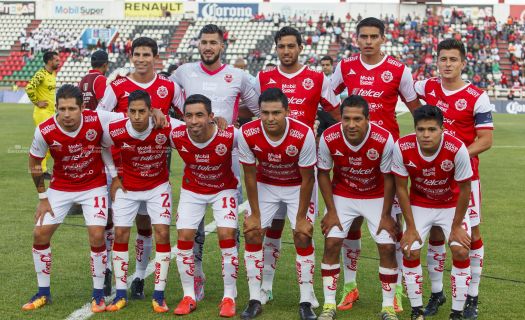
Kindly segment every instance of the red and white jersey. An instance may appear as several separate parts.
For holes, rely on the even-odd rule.
[[[242,100],[244,106],[248,107],[253,114],[259,115],[258,96],[247,73],[230,65],[225,64],[215,71],[210,71],[200,62],[182,64],[170,78],[184,89],[184,98],[194,94],[201,94],[209,98],[212,103],[212,110],[215,116],[225,118],[229,125],[237,121],[240,101]],[[181,113],[183,105],[181,103],[180,107]]]
[[[394,146],[392,172],[397,175],[403,177],[410,178],[411,185],[410,190],[410,201],[412,205],[429,208],[451,208],[456,206],[459,189],[456,182],[463,182],[471,180],[473,174],[467,149],[461,141],[445,132],[442,137],[440,146],[434,155],[427,157],[422,154],[415,134],[408,135],[399,139]]]
[[[402,63],[390,56],[385,56],[377,65],[369,65],[363,62],[360,54],[355,54],[348,58],[341,60],[336,67],[331,78],[331,84],[334,89],[336,94],[339,94],[348,88],[348,95],[359,95],[366,99],[369,104],[370,114],[370,120],[374,123],[388,130],[392,135],[394,140],[399,139],[399,127],[396,118],[395,109],[400,95],[404,101],[411,102],[417,98],[413,85],[413,80],[410,70]]]
[[[463,142],[466,146],[470,146],[476,139],[477,135],[477,130],[493,130],[492,107],[487,93],[470,83],[455,91],[450,91],[443,88],[440,78],[436,77],[425,80],[416,82],[414,86],[417,93],[427,104],[439,107],[443,113],[444,119],[444,127],[447,133],[454,136]],[[471,159],[474,173],[474,180],[479,179],[479,158],[476,156]]]
[[[169,179],[169,172],[167,166],[167,153],[170,147],[169,137],[172,129],[182,124],[182,122],[173,118],[169,118],[170,125],[164,128],[158,129],[154,129],[154,125],[151,119],[148,127],[144,132],[139,132],[134,129],[129,119],[124,119],[110,123],[108,135],[115,148],[120,149],[122,161],[122,182],[125,189],[132,191],[148,191],[168,181]]]
[[[367,199],[382,198],[384,195],[384,181],[383,174],[387,174],[391,172],[392,159],[392,152],[394,144],[393,138],[388,131],[374,124],[370,123],[367,133],[362,143],[357,146],[351,145],[344,136],[341,123],[337,123],[324,131],[319,142],[318,159],[317,167],[321,170],[330,170],[334,167],[334,172],[332,182],[333,194],[344,197],[356,199]]]
[[[113,113],[102,111],[94,111],[86,109],[82,112],[81,124],[75,132],[64,131],[57,122],[56,115],[43,122],[36,128],[30,152],[31,156],[38,159],[43,159],[49,151],[54,160],[52,179],[50,183],[50,188],[61,191],[76,192],[88,190],[106,185],[106,176],[101,151],[104,128],[113,120],[123,118],[122,114]]]
[[[203,143],[198,143],[192,140],[187,131],[187,125],[181,125],[171,131],[170,138],[172,147],[176,149],[185,164],[182,182],[182,188],[189,191],[200,194],[214,194],[227,189],[237,189],[238,181],[235,176],[232,169],[232,150],[237,147],[236,130],[232,125],[223,130],[216,129],[214,135],[207,141]]]
[[[259,95],[266,90],[270,88],[279,88],[288,97],[288,101],[290,112],[290,117],[294,119],[302,122],[313,129],[317,111],[318,105],[321,105],[327,112],[339,107],[340,102],[338,97],[334,93],[329,81],[323,72],[304,66],[294,74],[288,74],[283,72],[277,67],[273,67],[262,71],[257,75],[256,80],[255,89]]]
[[[257,181],[271,185],[282,186],[296,186],[301,184],[302,180],[299,169],[313,167],[316,163],[316,150],[315,139],[311,130],[307,126],[300,122],[286,117],[287,124],[285,133],[279,141],[273,141],[269,139],[264,130],[261,120],[259,119],[250,122],[240,127],[239,144],[240,162],[245,165],[254,165],[258,162],[257,171]]]
[[[128,97],[131,92],[138,90],[144,90],[150,95],[152,108],[160,109],[166,115],[168,115],[169,110],[172,105],[176,107],[182,107],[183,103],[183,98],[182,91],[178,85],[167,78],[161,75],[156,74],[154,79],[148,83],[139,83],[133,80],[129,77],[125,77],[119,78],[111,82],[107,87],[103,97],[100,101],[96,109],[126,113],[128,109]]]

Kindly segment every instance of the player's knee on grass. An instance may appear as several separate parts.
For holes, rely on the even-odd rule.
[[[429,241],[440,241],[444,242],[445,241],[445,237],[441,228],[442,227],[434,226],[433,226],[430,231],[429,236]]]
[[[115,227],[114,232],[114,241],[117,243],[127,243],[129,242],[130,230],[132,228],[126,227]]]
[[[462,246],[458,245],[451,245],[450,248],[452,255],[453,260],[462,261],[464,261],[468,259],[469,257],[469,250]]]
[[[136,221],[137,229],[142,230],[150,230],[152,229],[151,222],[149,215],[142,215],[138,214],[136,217]]]
[[[217,230],[217,235],[219,240],[234,239],[235,239],[237,230],[236,228],[218,227]]]
[[[170,238],[169,225],[159,224],[155,224],[154,227],[155,235],[155,239],[156,243],[161,244],[167,244],[170,242]]]
[[[104,235],[105,227],[103,226],[89,226],[87,227],[88,231],[89,239],[90,246],[95,247],[100,247],[104,245],[105,243],[105,239]]]
[[[472,226],[471,229],[471,240],[472,242],[477,241],[480,239],[481,239],[481,235],[479,225],[475,226]]]
[[[329,237],[331,238],[326,238],[324,248],[323,259],[323,263],[328,264],[335,264],[339,263],[339,258],[343,240],[342,238],[335,238]]]
[[[47,244],[49,243],[55,230],[57,229],[59,225],[46,225],[42,226],[39,226],[34,228],[33,235],[33,240],[34,244],[40,245]]]
[[[285,225],[285,220],[283,219],[274,219],[272,222],[272,224],[269,229],[272,230],[283,230]]]
[[[355,218],[352,223],[349,230],[349,233],[354,233],[360,231],[361,229],[362,223],[363,225],[364,218],[363,216],[359,216]]]
[[[380,265],[387,268],[396,268],[397,266],[396,253],[395,245],[393,244],[377,244],[379,256],[380,256]]]

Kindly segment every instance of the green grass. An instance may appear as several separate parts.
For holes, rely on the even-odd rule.
[[[0,298],[0,319],[63,319],[89,301],[92,285],[89,268],[89,248],[82,216],[70,216],[58,230],[52,242],[53,250],[52,289],[54,303],[40,310],[23,313],[20,308],[36,291],[36,279],[31,255],[33,216],[37,201],[35,189],[27,169],[28,151],[34,130],[31,113],[33,107],[26,105],[0,104],[0,136],[1,164],[0,168],[1,186],[0,200],[1,212],[4,222],[0,226],[0,278],[2,282],[2,294]],[[525,289],[525,278],[522,268],[523,261],[525,220],[521,214],[525,205],[522,186],[525,176],[522,169],[525,158],[525,115],[495,115],[496,126],[494,148],[481,156],[481,168],[483,195],[483,217],[482,232],[485,245],[486,257],[480,291],[480,319],[518,319]],[[298,319],[297,306],[299,295],[295,272],[295,251],[291,241],[291,235],[288,227],[283,240],[283,254],[280,260],[274,286],[275,301],[264,308],[264,312],[260,319]],[[378,263],[375,245],[364,228],[362,255],[359,263],[358,282],[362,298],[351,311],[338,314],[339,318],[366,319],[376,319],[381,303],[381,295],[377,272]],[[222,296],[222,279],[220,275],[220,254],[215,233],[206,238],[204,266],[207,277],[205,302],[200,303],[196,312],[183,319],[217,319],[217,306]],[[172,315],[155,315],[151,310],[149,299],[142,301],[133,301],[118,314],[102,314],[93,317],[104,319],[127,319],[132,318],[151,319],[172,317]],[[167,289],[167,302],[172,311],[182,296],[178,274],[174,262],[171,267]],[[315,282],[317,296],[321,303],[323,299],[319,266],[321,259],[323,240],[317,224],[315,236],[317,247],[317,268]],[[248,298],[245,270],[241,262],[238,286],[238,313],[242,310]],[[174,187],[174,204],[178,199],[180,182],[181,162],[174,156],[171,181]],[[410,115],[404,115],[399,118],[403,134],[409,132],[412,126]],[[434,319],[447,319],[450,300]],[[146,296],[151,297],[153,284],[149,277],[146,281]],[[450,298],[447,270],[445,280],[445,291]],[[429,294],[428,278],[425,278],[425,301]],[[173,227],[171,244],[176,244],[176,233]],[[410,314],[406,310],[399,318],[408,319]],[[132,249],[130,270],[134,270]],[[408,308],[408,299],[403,304]],[[206,221],[212,221],[209,214]]]

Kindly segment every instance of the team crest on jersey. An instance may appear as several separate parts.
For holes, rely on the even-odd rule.
[[[164,86],[160,86],[157,90],[157,95],[162,99],[166,97],[167,97],[168,93],[168,91],[166,87]]]
[[[313,88],[314,87],[314,83],[312,79],[310,78],[305,78],[302,83],[302,87],[303,85],[304,89],[309,90]]]
[[[454,167],[454,163],[450,160],[444,160],[441,164],[441,169],[446,172],[447,172],[451,171]]]
[[[466,109],[467,105],[467,101],[464,99],[460,99],[455,102],[455,107],[457,111],[462,111]]]
[[[89,141],[93,141],[97,137],[97,133],[96,130],[92,129],[89,129],[86,133],[86,139]]]
[[[381,75],[381,79],[386,83],[388,83],[392,81],[393,80],[393,76],[391,72],[389,71],[384,71]]]
[[[298,153],[298,149],[297,147],[293,145],[289,145],[286,149],[286,151],[285,151],[288,156],[293,157],[297,155]]]
[[[225,145],[221,143],[216,146],[215,151],[218,156],[223,156],[227,153],[227,149],[226,145]]]
[[[232,74],[225,74],[224,79],[227,83],[231,83],[233,81],[233,77]]]
[[[379,158],[379,154],[377,150],[373,148],[372,148],[368,150],[366,154],[369,159],[373,161],[378,159]]]
[[[164,134],[160,133],[155,137],[155,142],[159,145],[164,145],[166,143],[167,139],[167,138]]]

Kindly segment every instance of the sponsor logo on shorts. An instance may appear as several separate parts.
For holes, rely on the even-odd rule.
[[[171,214],[169,210],[167,209],[166,208],[164,212],[160,214],[160,217],[166,218],[170,218]]]
[[[106,220],[106,216],[103,210],[101,209],[99,212],[94,214],[94,218],[97,219],[101,219]]]
[[[235,214],[231,209],[229,212],[230,213],[225,214],[224,217],[225,220],[230,220],[234,221],[238,219],[237,218]]]

